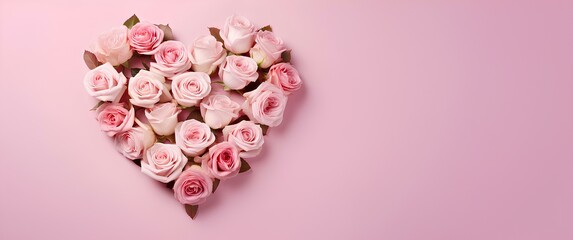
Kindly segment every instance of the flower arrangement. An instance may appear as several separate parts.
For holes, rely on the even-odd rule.
[[[142,22],[134,15],[121,25],[100,34],[94,44],[84,52],[84,60],[89,69],[84,79],[84,86],[88,94],[99,101],[94,108],[101,130],[113,139],[115,147],[124,156],[138,165],[143,173],[172,189],[177,200],[184,205],[187,213],[191,218],[195,218],[199,205],[206,201],[220,183],[250,169],[247,159],[253,158],[261,152],[268,129],[281,124],[289,95],[301,88],[302,82],[297,71],[290,63],[290,51],[269,26],[258,28],[245,17],[235,15],[228,17],[222,29],[209,28],[210,34],[198,37],[189,46],[176,40],[169,25]]]

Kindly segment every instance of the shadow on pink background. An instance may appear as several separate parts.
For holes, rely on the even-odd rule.
[[[0,239],[477,239],[562,240],[573,239],[573,26],[572,1],[236,1],[102,1],[81,2],[73,1],[0,1],[0,89],[2,138],[0,146]],[[221,26],[228,15],[236,13],[246,16],[261,27],[269,23],[293,51],[294,62],[305,80],[304,90],[291,97],[285,122],[269,134],[263,155],[251,163],[254,171],[222,183],[216,194],[200,210],[197,220],[191,221],[169,191],[142,173],[113,149],[112,143],[98,128],[91,108],[95,102],[83,91],[82,80],[86,70],[81,53],[100,32],[123,22],[134,12],[145,21],[171,24],[178,39],[188,43],[198,35],[207,33],[208,26]]]

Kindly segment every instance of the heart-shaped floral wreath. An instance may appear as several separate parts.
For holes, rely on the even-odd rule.
[[[174,39],[171,28],[167,25],[142,22],[134,14],[123,24],[99,35],[89,51],[84,51],[84,60],[91,70],[85,75],[84,84],[87,93],[100,101],[94,108],[102,131],[114,139],[114,144],[120,153],[141,167],[143,173],[173,189],[175,198],[184,205],[187,213],[192,219],[196,216],[199,204],[203,203],[217,188],[221,180],[229,179],[251,169],[246,159],[257,156],[261,151],[268,128],[278,126],[282,121],[288,96],[300,88],[302,83],[297,71],[290,63],[290,52],[269,25],[258,29],[245,17],[233,15],[227,18],[223,29],[209,28],[210,34],[196,38],[190,46]]]

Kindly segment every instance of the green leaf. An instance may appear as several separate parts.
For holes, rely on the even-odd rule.
[[[133,77],[137,75],[139,71],[143,70],[139,68],[132,68],[131,71],[131,76]]]
[[[198,205],[189,205],[185,204],[185,209],[187,214],[193,219],[195,219],[195,218],[197,214],[198,209]]]
[[[259,29],[259,31],[268,31],[272,32],[273,30],[271,26],[269,25],[267,25]]]
[[[220,183],[220,180],[219,179],[215,179],[213,182],[213,188],[212,193],[214,193],[218,187]]]
[[[263,135],[267,135],[269,128],[269,126],[261,124],[260,126],[262,130],[263,134]]]
[[[141,167],[141,159],[136,159],[132,161],[133,163],[140,167]]]
[[[267,78],[268,73],[263,71],[263,70],[262,68],[259,72],[259,78],[258,76],[257,81],[261,81],[261,82],[266,80]]]
[[[150,68],[149,63],[147,63],[144,61],[141,62],[142,64],[145,69],[145,70],[149,70]]]
[[[86,52],[85,50],[83,56],[86,66],[91,70],[102,64],[97,60],[97,57],[93,53],[86,50]]]
[[[95,106],[90,109],[90,111],[94,111],[98,109],[101,105],[105,103],[104,101],[99,101]]]
[[[156,136],[157,142],[164,143],[175,143],[175,136],[174,134],[168,135],[162,135],[156,134]]]
[[[160,24],[156,26],[158,26],[164,33],[164,36],[163,41],[174,40],[174,38],[172,30],[169,25],[169,24],[166,25]]]
[[[117,65],[119,66],[114,66],[114,69],[119,73],[123,72],[124,68],[122,65]]]
[[[220,29],[214,27],[210,27],[209,30],[211,35],[216,38],[216,40],[223,43],[224,42],[220,35]]]
[[[247,115],[243,115],[241,116],[233,121],[232,121],[230,125],[236,124],[242,121],[248,121],[250,120],[248,116]]]
[[[194,108],[189,111],[191,111],[188,117],[187,116],[187,120],[192,119],[194,119],[201,122],[204,122],[203,118],[199,109],[198,108]]]
[[[124,25],[130,29],[136,24],[140,22],[139,18],[134,14],[135,15],[133,15],[122,24]]]
[[[121,64],[123,67],[127,69],[128,68],[130,68],[130,64],[128,59],[127,61]]]
[[[282,51],[281,57],[283,62],[287,62],[287,63],[291,61],[291,50],[289,50],[291,49],[287,50],[283,52]]]
[[[242,173],[250,170],[251,168],[247,161],[246,161],[243,159],[241,159],[241,165],[239,173]]]

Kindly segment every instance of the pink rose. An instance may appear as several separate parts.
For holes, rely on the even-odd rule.
[[[93,52],[98,60],[100,62],[104,63],[108,62],[114,66],[120,65],[125,62],[131,58],[133,53],[131,49],[129,44],[128,37],[129,29],[123,25],[118,27],[113,28],[99,35],[94,47],[93,48]]]
[[[268,82],[264,82],[256,89],[244,94],[246,100],[243,106],[244,113],[252,120],[257,123],[263,124],[272,127],[278,126],[282,121],[284,112],[287,102],[287,98],[284,94],[283,91],[274,85]]]
[[[135,51],[141,54],[148,55],[152,55],[154,50],[159,46],[162,41],[164,37],[164,32],[160,28],[153,24],[143,22],[139,22],[132,27],[129,34],[129,43]]]
[[[211,82],[210,78],[206,73],[200,72],[186,72],[181,74],[175,75],[172,79],[171,87],[174,99],[181,105],[185,107],[190,107],[196,105],[211,92]]]
[[[173,134],[175,130],[175,127],[178,121],[178,116],[181,111],[177,106],[177,104],[172,102],[165,103],[159,104],[145,110],[145,114],[154,131],[159,135],[164,135],[164,136]]]
[[[299,75],[297,70],[289,63],[279,63],[272,66],[269,71],[267,77],[269,82],[282,89],[285,93],[287,95],[301,88],[302,82]]]
[[[198,72],[202,72],[210,74],[214,71],[216,67],[224,61],[226,54],[221,42],[218,42],[213,36],[209,35],[205,35],[195,39],[195,40],[192,46],[188,47],[190,52],[189,56],[192,66],[193,71]]]
[[[208,157],[204,157],[202,160],[202,167],[208,171],[214,178],[223,179],[227,179],[235,176],[239,173],[241,165],[241,160],[239,156],[239,152],[237,148],[232,144],[228,142],[222,142],[212,146],[209,150]]]
[[[165,82],[165,78],[158,74],[144,70],[140,70],[135,77],[130,78],[128,86],[128,93],[131,98],[130,102],[134,105],[146,108],[151,108],[155,104],[160,101],[168,101],[172,99],[169,93],[164,84]]]
[[[218,129],[228,125],[231,121],[239,116],[238,114],[242,107],[237,103],[233,101],[228,97],[224,95],[211,95],[205,99],[201,102],[200,107],[201,114],[204,120],[207,125],[214,129]]]
[[[258,63],[261,68],[267,68],[280,59],[283,52],[287,50],[281,38],[276,37],[274,33],[270,31],[258,31],[255,39],[256,43],[254,47],[250,51],[250,56]]]
[[[179,146],[186,155],[191,157],[199,155],[203,153],[205,149],[215,142],[215,136],[209,127],[209,126],[204,123],[198,121],[194,119],[191,119],[177,124],[175,130],[175,137],[177,146]]]
[[[156,143],[146,151],[141,162],[141,169],[143,173],[160,182],[167,183],[176,179],[181,173],[188,161],[187,157],[186,157],[176,145],[172,144]]]
[[[187,50],[185,46],[182,42],[176,41],[167,41],[160,44],[156,50],[154,56],[155,62],[151,62],[150,69],[151,67],[151,71],[156,72],[164,76],[169,78],[175,75],[186,71],[191,68],[191,63],[189,59]]]
[[[222,80],[227,87],[235,90],[242,89],[251,82],[254,82],[258,79],[259,75],[257,71],[257,63],[252,59],[248,57],[242,56],[238,56],[234,55],[232,56],[228,56],[225,61],[221,66],[219,70],[219,75]]]
[[[142,158],[144,151],[155,143],[156,138],[154,133],[151,127],[145,125],[141,125],[131,129],[127,131],[116,134],[114,138],[114,144],[116,148],[122,155],[131,160],[138,159]]]
[[[213,182],[209,175],[202,169],[198,166],[194,165],[185,170],[179,177],[176,181],[173,187],[175,197],[180,203],[190,205],[197,205],[205,202],[206,198],[210,196],[213,190]]]
[[[224,42],[225,48],[233,53],[240,54],[248,52],[254,44],[255,32],[255,26],[246,18],[241,16],[233,15],[226,19],[226,22],[223,28],[220,32],[220,35]]]
[[[97,110],[97,119],[100,125],[101,130],[107,133],[107,135],[111,137],[120,132],[127,131],[131,129],[134,123],[135,116],[135,112],[133,108],[131,108],[128,110],[124,107],[122,103],[103,103]]]
[[[223,130],[223,135],[225,140],[233,144],[243,151],[239,155],[244,158],[249,158],[257,156],[260,152],[264,143],[264,139],[262,130],[260,126],[256,124],[251,121],[242,121],[237,124],[226,126]]]
[[[84,82],[84,86],[88,94],[96,98],[101,101],[111,101],[115,102],[119,101],[124,92],[125,92],[127,79],[122,73],[118,73],[110,63],[106,63],[91,70],[85,75]]]

